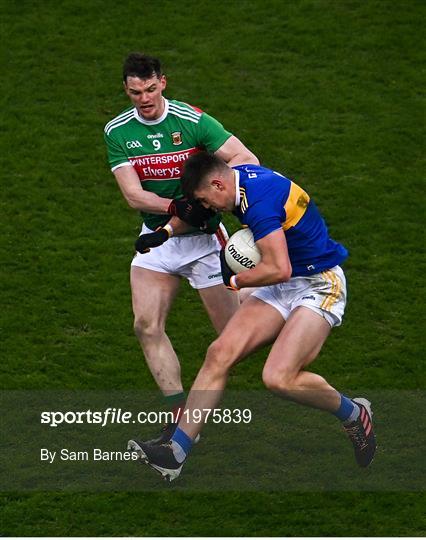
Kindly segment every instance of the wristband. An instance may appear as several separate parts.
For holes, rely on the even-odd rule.
[[[237,284],[236,279],[237,276],[235,275],[231,275],[229,283],[230,283],[230,287],[232,290],[239,291],[240,289]]]
[[[173,226],[168,223],[162,227],[165,231],[166,230],[170,239],[173,236],[174,232]]]

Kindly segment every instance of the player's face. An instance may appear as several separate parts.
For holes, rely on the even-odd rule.
[[[200,202],[205,208],[209,208],[217,212],[232,211],[235,205],[235,200],[231,193],[228,192],[221,180],[214,180],[205,185],[200,187],[194,191],[194,196],[198,202]]]
[[[166,79],[164,75],[159,78],[155,75],[148,79],[141,79],[137,77],[128,77],[124,86],[126,93],[142,118],[149,120],[155,120],[159,118],[164,111],[164,100],[162,96],[162,93],[166,86]]]

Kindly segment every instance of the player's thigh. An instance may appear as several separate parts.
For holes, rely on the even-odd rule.
[[[239,306],[239,301],[238,294],[226,288],[222,283],[214,286],[200,289],[198,291],[210,319],[216,331],[220,333],[230,319],[235,313]]]
[[[180,282],[180,278],[176,275],[158,272],[140,267],[132,266],[130,272],[130,277],[132,296],[132,303],[135,321],[139,321],[152,322],[153,324],[164,325],[165,320],[178,290]]]
[[[238,309],[234,315],[229,321],[220,335],[211,346],[218,356],[224,359],[225,363],[233,364],[249,355],[249,354],[262,346],[272,343],[279,334],[283,327],[285,321],[280,313],[272,306],[254,297],[249,297]]]
[[[250,297],[253,292],[258,288],[255,287],[247,287],[242,289],[238,292],[239,298],[239,300],[240,304],[244,302],[246,299]]]
[[[265,364],[264,370],[267,371],[271,370],[291,378],[316,358],[320,351],[330,332],[331,328],[325,319],[311,309],[304,307],[298,307],[293,311],[276,339]]]

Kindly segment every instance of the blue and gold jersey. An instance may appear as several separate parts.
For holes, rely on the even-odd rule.
[[[252,230],[255,242],[272,232],[281,228],[284,230],[287,243],[289,256],[292,267],[292,277],[301,276],[306,276],[324,271],[342,263],[347,258],[348,253],[345,247],[331,239],[328,233],[327,226],[314,203],[303,189],[289,179],[278,173],[264,167],[252,165],[244,165],[233,167],[236,172],[236,207],[234,213],[242,224],[246,225]]]

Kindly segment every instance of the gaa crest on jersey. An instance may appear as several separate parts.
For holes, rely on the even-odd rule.
[[[171,133],[173,145],[181,145],[183,141],[182,140],[182,132],[179,131]]]

